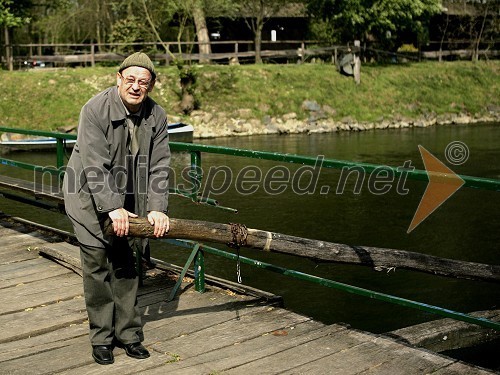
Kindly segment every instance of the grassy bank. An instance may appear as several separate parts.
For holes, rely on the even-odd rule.
[[[359,86],[355,85],[352,78],[340,75],[332,65],[320,64],[290,65],[207,66],[197,67],[198,79],[197,94],[203,111],[216,113],[225,112],[228,117],[236,116],[238,109],[248,109],[249,116],[260,119],[267,115],[273,117],[295,112],[299,119],[306,119],[308,114],[301,107],[304,100],[313,100],[323,106],[329,106],[329,116],[337,121],[349,116],[356,121],[374,121],[399,117],[416,118],[431,114],[459,113],[464,112],[481,115],[500,106],[500,60],[476,63],[466,62],[441,63],[430,62],[401,65],[376,66],[364,65],[362,69],[362,82]],[[115,68],[70,68],[66,69],[0,72],[3,89],[0,102],[0,124],[4,126],[38,129],[53,130],[57,127],[76,124],[81,106],[94,94],[115,83]],[[175,110],[179,97],[178,71],[176,67],[159,67],[158,82],[151,96],[165,107],[170,114],[179,115]]]

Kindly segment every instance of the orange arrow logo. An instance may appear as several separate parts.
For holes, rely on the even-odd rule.
[[[466,182],[427,150],[423,146],[419,145],[419,149],[427,174],[429,178],[429,182],[410,225],[407,231],[409,233],[432,213],[458,190]]]

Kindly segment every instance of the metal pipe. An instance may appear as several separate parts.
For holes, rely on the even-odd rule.
[[[378,170],[382,167],[391,172],[394,176],[398,177],[404,174],[410,179],[424,181],[429,181],[428,175],[425,170],[404,170],[400,168],[367,163],[346,161],[334,159],[323,159],[319,157],[314,157],[280,153],[231,148],[216,146],[186,143],[176,142],[170,142],[171,149],[175,151],[196,151],[235,156],[246,157],[257,159],[276,161],[316,166],[319,161],[322,168],[330,168],[337,169],[358,167],[362,169],[365,173],[369,173]],[[461,175],[457,175],[465,181],[466,187],[500,191],[500,180]],[[445,179],[447,174],[441,174]]]
[[[0,126],[0,132],[5,132],[21,134],[32,135],[59,139],[74,140],[76,139],[76,135],[72,134],[56,132],[36,130],[26,129],[12,128],[8,127]]]
[[[204,257],[204,253],[202,248],[200,248],[197,253],[194,262],[195,290],[201,293],[205,293],[205,270]]]
[[[404,174],[410,179],[424,181],[429,181],[428,175],[425,170],[404,170],[400,168],[367,163],[346,161],[334,159],[323,159],[323,158],[271,152],[250,150],[198,144],[178,142],[169,142],[172,151],[187,151],[191,153],[192,161],[191,167],[194,168],[195,165],[201,166],[201,152],[205,152],[267,160],[316,166],[320,160],[321,168],[330,168],[337,169],[359,167],[366,173],[370,173],[383,167],[390,171],[396,178]],[[500,191],[500,180],[491,179],[462,175],[457,175],[465,181],[465,187]],[[60,139],[76,139],[76,135],[71,134],[10,128],[6,127],[0,127],[0,131],[44,136]],[[450,177],[445,174],[441,174],[443,178]]]

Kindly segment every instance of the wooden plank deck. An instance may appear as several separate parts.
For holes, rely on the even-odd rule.
[[[165,302],[177,277],[173,272],[153,269],[140,290],[139,303],[143,313],[145,344],[151,352],[151,359],[137,360],[127,357],[122,349],[115,348],[115,364],[107,366],[97,365],[92,358],[80,275],[39,254],[62,252],[70,263],[79,262],[78,248],[52,236],[33,231],[21,224],[0,220],[0,374],[219,374],[427,374],[484,374],[495,373],[425,350],[418,349],[384,336],[359,331],[340,324],[326,325],[279,307],[269,299],[236,293],[228,289],[212,286],[203,295],[195,292],[189,278],[183,285],[179,297],[171,302]]]

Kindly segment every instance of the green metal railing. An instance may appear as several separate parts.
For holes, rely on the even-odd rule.
[[[38,170],[42,172],[48,172],[57,175],[61,173],[60,168],[64,167],[65,143],[66,140],[73,140],[77,137],[73,134],[60,133],[34,130],[18,129],[0,126],[0,132],[20,134],[41,137],[54,138],[56,141],[56,168],[48,167],[42,167],[35,165],[4,158],[0,158],[0,164],[17,167],[30,170]]]
[[[202,162],[201,152],[234,156],[304,165],[315,166],[319,164],[321,168],[339,169],[348,168],[357,168],[368,174],[382,168],[391,173],[395,178],[403,175],[412,180],[425,181],[429,180],[427,171],[415,169],[411,170],[390,166],[340,160],[271,152],[251,150],[178,142],[170,142],[170,147],[172,151],[190,152],[191,156],[191,175],[193,188],[190,192],[172,189],[174,193],[188,197],[195,201],[212,205],[219,205],[214,199],[199,197],[202,180],[201,166]],[[0,163],[27,169],[36,169],[43,172],[47,171],[59,175],[63,166],[65,153],[64,140],[75,140],[77,135],[71,134],[0,127],[0,132],[6,132],[49,137],[57,139],[56,169],[32,165],[0,157]],[[463,175],[457,175],[464,180],[464,187],[500,191],[500,180],[483,178]],[[447,178],[446,173],[441,176]]]
[[[201,165],[201,154],[202,152],[243,157],[304,165],[315,166],[319,163],[322,168],[340,169],[347,168],[359,168],[367,174],[382,168],[390,172],[393,176],[398,177],[404,174],[410,179],[422,181],[429,181],[428,172],[424,170],[407,170],[400,167],[395,167],[366,163],[314,157],[280,153],[250,150],[188,143],[171,142],[171,150],[176,151],[188,151],[192,153],[197,153],[197,165]],[[500,191],[500,180],[483,178],[463,175],[457,175],[465,181],[464,187],[492,190],[496,191]],[[446,175],[441,175],[446,178]]]
[[[203,258],[205,252],[228,259],[232,260],[301,280],[340,290],[361,296],[427,312],[465,322],[500,331],[500,323],[486,319],[432,305],[419,302],[366,289],[319,277],[298,271],[285,268],[225,251],[192,241],[182,240],[173,240],[167,239],[162,241],[178,246],[193,249],[178,280],[169,297],[169,300],[173,299],[185,275],[190,264],[195,260],[194,268],[195,286],[196,290],[200,292],[204,292],[204,262]]]
[[[420,310],[493,329],[500,331],[500,323],[447,309],[386,294],[362,288],[288,269],[218,249],[196,242],[184,240],[164,240],[164,242],[191,249],[191,253],[169,298],[174,298],[183,278],[190,266],[194,262],[195,287],[197,291],[203,292],[205,288],[205,280],[204,253],[208,253],[247,264],[273,272],[362,296]],[[176,193],[189,198],[198,203],[202,203],[225,209],[230,208],[218,206],[218,202],[199,196],[203,176],[201,172],[202,158],[202,152],[244,157],[314,166],[318,165],[318,158],[286,154],[186,143],[171,142],[170,147],[172,151],[190,152],[191,156],[190,175],[193,187],[190,191],[173,191]],[[422,170],[404,171],[398,168],[365,163],[359,163],[330,159],[321,159],[321,167],[338,169],[347,168],[361,168],[366,172],[371,172],[382,167],[399,176],[404,172],[409,179],[428,181],[427,172]],[[58,139],[57,156],[57,173],[61,173],[64,157],[64,148],[61,139],[75,139],[74,135],[56,133],[31,131],[0,127],[0,131],[6,131],[15,133],[50,136]],[[466,187],[500,191],[500,180],[488,179],[461,175]],[[18,162],[8,159],[0,158],[2,164],[38,170],[43,167]]]

